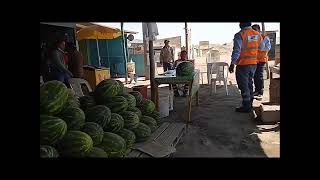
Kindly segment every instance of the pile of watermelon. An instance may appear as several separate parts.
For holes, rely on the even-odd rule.
[[[78,98],[72,89],[68,89],[64,84],[58,81],[48,81],[40,87],[40,158],[75,157],[103,158],[112,157],[123,157],[129,153],[135,142],[143,142],[148,140],[152,132],[156,130],[160,124],[160,116],[159,112],[155,111],[155,106],[153,102],[147,99],[144,99],[140,93],[135,91],[127,93],[122,83],[119,81],[110,79],[102,81],[98,84],[95,91],[89,95]]]

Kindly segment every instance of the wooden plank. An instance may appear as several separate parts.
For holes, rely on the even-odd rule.
[[[132,150],[126,157],[130,158],[135,157],[139,157],[141,153],[141,152],[136,150]]]
[[[168,145],[166,144],[165,144],[165,140],[169,137],[174,130],[177,124],[178,123],[172,123],[166,130],[165,132],[160,135],[162,136],[158,136],[160,137],[156,139],[156,141],[162,144],[163,144]]]
[[[151,158],[151,156],[150,156],[145,153],[141,153],[139,157],[144,158]]]
[[[165,122],[150,136],[150,140],[155,140],[169,127],[170,123],[166,122]]]
[[[177,124],[174,130],[167,139],[165,139],[164,143],[171,146],[175,146],[182,135],[185,128],[185,124]]]

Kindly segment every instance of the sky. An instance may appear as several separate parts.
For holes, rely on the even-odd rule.
[[[235,32],[236,33],[240,30],[239,23],[188,23],[188,28],[191,28],[191,38],[192,44],[199,44],[199,41],[208,41],[212,44],[219,44],[228,43],[232,42]],[[184,22],[180,23],[157,23],[159,35],[156,37],[159,39],[177,36],[182,36],[182,45],[186,44],[185,43],[185,32],[184,28],[185,24]],[[131,23],[124,23],[124,29],[127,30],[138,32],[138,34],[134,34],[135,39],[142,39],[142,23],[140,22],[135,23],[129,22]],[[279,21],[274,23],[265,23],[265,30],[267,31],[278,30],[277,37],[280,37],[280,25]],[[113,27],[120,28],[120,22],[116,23],[100,23]],[[255,24],[259,24],[261,27],[261,23],[252,22]]]

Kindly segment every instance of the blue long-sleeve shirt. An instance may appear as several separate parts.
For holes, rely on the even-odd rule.
[[[233,51],[231,57],[231,64],[235,64],[237,59],[239,59],[241,50],[242,39],[240,33],[241,32],[239,32],[235,34],[234,38],[233,42],[234,41]],[[269,51],[271,48],[270,39],[268,38],[266,38],[260,43],[259,48],[261,50],[265,50],[263,49],[268,48]],[[251,27],[246,27],[243,29],[251,29]],[[268,44],[267,46],[265,45]]]

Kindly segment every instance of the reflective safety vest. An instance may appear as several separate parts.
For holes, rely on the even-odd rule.
[[[259,50],[258,51],[258,55],[257,56],[258,62],[267,62],[268,60],[268,51],[264,50],[265,51]],[[264,40],[265,37],[266,36],[262,36]]]
[[[262,36],[256,31],[250,28],[248,29],[243,29],[240,31],[240,35],[242,39],[242,42],[240,56],[238,60],[236,62],[237,65],[244,65],[253,64],[257,64],[257,62],[258,48],[262,40]]]

